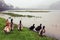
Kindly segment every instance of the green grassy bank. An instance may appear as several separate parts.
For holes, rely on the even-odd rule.
[[[15,25],[15,29],[13,31],[12,30],[10,34],[5,34],[3,31],[5,24],[5,19],[1,18],[0,19],[0,40],[56,40],[54,38],[46,37],[40,37],[38,34],[38,33],[28,30],[30,29],[25,28],[21,31],[18,31],[17,29],[17,25]]]

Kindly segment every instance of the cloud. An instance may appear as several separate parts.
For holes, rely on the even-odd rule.
[[[48,6],[54,2],[59,1],[57,0],[11,0],[7,1],[9,0],[4,0],[5,2],[5,3],[9,5],[10,4],[17,7],[22,8],[29,8],[29,9],[31,8],[34,9],[32,8],[37,9],[43,8],[42,9],[48,8],[46,7]]]
[[[52,10],[60,10],[60,1],[58,1],[50,5],[49,9]]]
[[[7,10],[14,9],[14,6],[16,6],[15,10],[16,9],[35,9],[45,10],[46,9],[51,10],[49,9],[54,10],[60,10],[60,2],[57,1],[59,0],[13,0],[15,1],[11,0],[10,1],[6,0],[2,1],[4,0],[0,0],[0,10]],[[18,8],[18,7],[19,7],[20,8]]]

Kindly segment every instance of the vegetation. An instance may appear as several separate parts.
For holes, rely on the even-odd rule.
[[[1,18],[0,19],[0,40],[55,40],[53,38],[47,37],[40,37],[38,34],[38,33],[28,30],[30,29],[25,28],[21,31],[18,31],[17,29],[17,25],[15,23],[15,28],[12,32],[11,30],[11,33],[7,34],[5,34],[3,30],[5,26],[5,19]]]
[[[34,17],[36,16],[26,15],[22,15],[10,13],[2,13],[5,14],[15,17]]]
[[[49,12],[51,11],[45,10],[46,11],[42,10],[18,10],[14,11],[9,11],[12,12]]]
[[[0,14],[4,14],[9,15],[13,17],[26,17],[30,18],[34,17],[39,18],[43,18],[41,16],[37,16],[25,15],[20,15],[22,14],[18,15],[20,14],[8,13],[0,13]]]

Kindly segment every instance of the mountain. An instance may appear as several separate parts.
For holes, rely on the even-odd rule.
[[[9,6],[5,4],[6,3],[2,0],[0,0],[0,11],[6,10],[10,10],[14,8],[12,5]]]

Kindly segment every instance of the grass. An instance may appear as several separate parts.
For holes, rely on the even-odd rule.
[[[35,10],[18,10],[14,11],[10,11],[13,12],[51,12],[47,10],[48,11],[42,11],[44,10],[40,11],[42,10],[39,11]]]
[[[41,16],[37,16],[27,15],[23,15],[19,14],[21,15],[18,14],[8,13],[0,13],[0,14],[4,14],[9,15],[13,17],[26,17],[30,18],[34,17],[39,18],[43,18]]]
[[[24,28],[22,31],[18,31],[17,29],[17,25],[15,25],[15,29],[13,31],[12,30],[10,34],[5,34],[3,31],[5,24],[5,19],[1,18],[0,18],[0,40],[53,40],[55,39],[45,36],[47,37],[40,37],[38,34],[38,33],[28,30],[30,29]]]
[[[32,18],[30,17],[34,17],[36,16],[26,15],[22,15],[20,14],[19,16],[19,14],[7,13],[2,13],[5,14],[15,17],[27,17]]]

